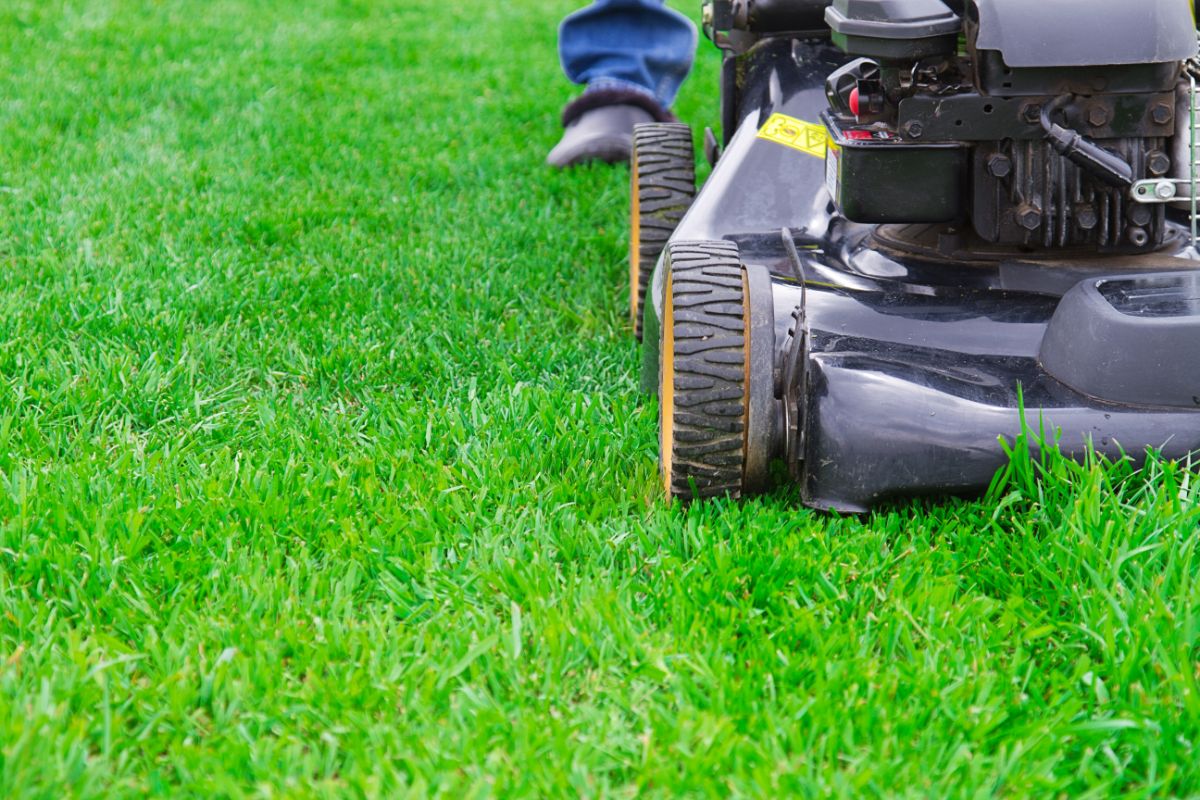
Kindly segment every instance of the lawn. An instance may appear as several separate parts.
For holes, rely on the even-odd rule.
[[[556,69],[554,27],[571,0],[422,4],[407,0],[5,0],[0,22],[0,797],[582,797],[683,796],[1184,796],[1200,794],[1200,491],[1184,469],[1031,461],[1021,444],[988,499],[902,504],[858,520],[806,512],[788,488],[754,501],[666,507],[655,483],[655,402],[637,392],[637,352],[626,326],[626,169],[598,167],[560,175],[541,166],[571,88]],[[716,122],[716,53],[706,46],[678,110],[699,128]]]

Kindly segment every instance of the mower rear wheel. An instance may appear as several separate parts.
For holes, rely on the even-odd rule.
[[[749,317],[745,272],[740,262],[737,245],[730,242],[676,242],[668,246],[661,334],[659,404],[661,478],[668,497],[689,500],[721,496],[740,497],[745,489],[750,377],[749,372]]]
[[[695,155],[691,129],[688,125],[677,123],[646,123],[635,126],[631,166],[630,290],[631,320],[637,339],[641,342],[645,297],[650,277],[666,243],[690,206],[695,194]]]

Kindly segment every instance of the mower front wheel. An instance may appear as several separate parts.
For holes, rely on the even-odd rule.
[[[724,496],[739,498],[745,491],[750,402],[749,308],[745,274],[734,242],[673,242],[667,250],[659,357],[659,392],[660,472],[667,497],[687,500]]]

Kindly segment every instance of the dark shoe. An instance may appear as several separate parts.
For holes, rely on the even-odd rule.
[[[631,155],[634,126],[641,123],[674,120],[673,116],[662,109],[648,96],[638,92],[607,89],[585,93],[568,105],[563,114],[564,135],[547,157],[547,164],[561,168],[574,166],[593,161],[610,163],[627,162]]]

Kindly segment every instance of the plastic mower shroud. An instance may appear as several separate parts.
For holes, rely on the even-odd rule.
[[[922,193],[969,187],[975,163],[969,149],[948,160],[879,163],[863,202],[876,209],[897,209],[895,222],[852,222],[830,193],[841,191],[838,160],[825,158],[830,106],[826,81],[853,60],[823,32],[767,35],[744,23],[745,41],[717,33],[727,52],[722,94],[726,133],[723,152],[709,136],[713,171],[662,249],[643,310],[643,385],[659,394],[662,477],[667,493],[684,498],[747,495],[770,484],[772,462],[783,461],[809,507],[859,513],[889,499],[916,495],[975,494],[985,490],[1007,457],[1001,439],[1013,440],[1027,424],[1057,434],[1062,451],[1080,458],[1090,446],[1103,455],[1144,460],[1147,447],[1178,460],[1200,450],[1200,271],[1186,226],[1158,216],[1142,228],[1161,239],[1131,248],[1071,245],[1065,210],[1061,238],[1048,248],[983,239],[968,219],[907,222],[904,214],[939,216],[946,197],[928,199]],[[870,91],[871,72],[857,84]],[[642,163],[642,182],[655,165]]]

